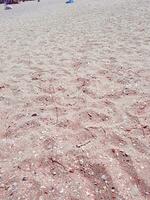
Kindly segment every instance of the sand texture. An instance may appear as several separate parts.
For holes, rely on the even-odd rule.
[[[63,0],[43,0],[39,2],[27,2],[14,5],[12,10],[4,10],[4,6],[0,4],[0,200],[150,200],[150,0],[78,0],[72,5],[65,4]]]

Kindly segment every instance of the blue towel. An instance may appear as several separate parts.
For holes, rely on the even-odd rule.
[[[65,3],[69,4],[70,3],[74,3],[74,0],[69,0]]]

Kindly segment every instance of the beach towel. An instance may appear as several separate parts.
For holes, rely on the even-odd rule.
[[[66,4],[73,3],[74,3],[74,0],[68,0],[66,3]]]

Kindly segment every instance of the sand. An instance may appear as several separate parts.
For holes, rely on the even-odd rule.
[[[14,5],[12,10],[6,11],[0,4],[0,200],[126,200],[150,200],[150,195],[150,89],[150,5],[148,0],[79,0],[71,5],[66,5],[63,0],[43,0],[39,2],[27,2]]]

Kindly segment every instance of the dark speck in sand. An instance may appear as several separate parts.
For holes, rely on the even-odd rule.
[[[27,181],[27,177],[23,177],[22,180],[23,181]]]
[[[33,116],[31,117],[34,117],[38,115],[35,113],[31,115]]]

